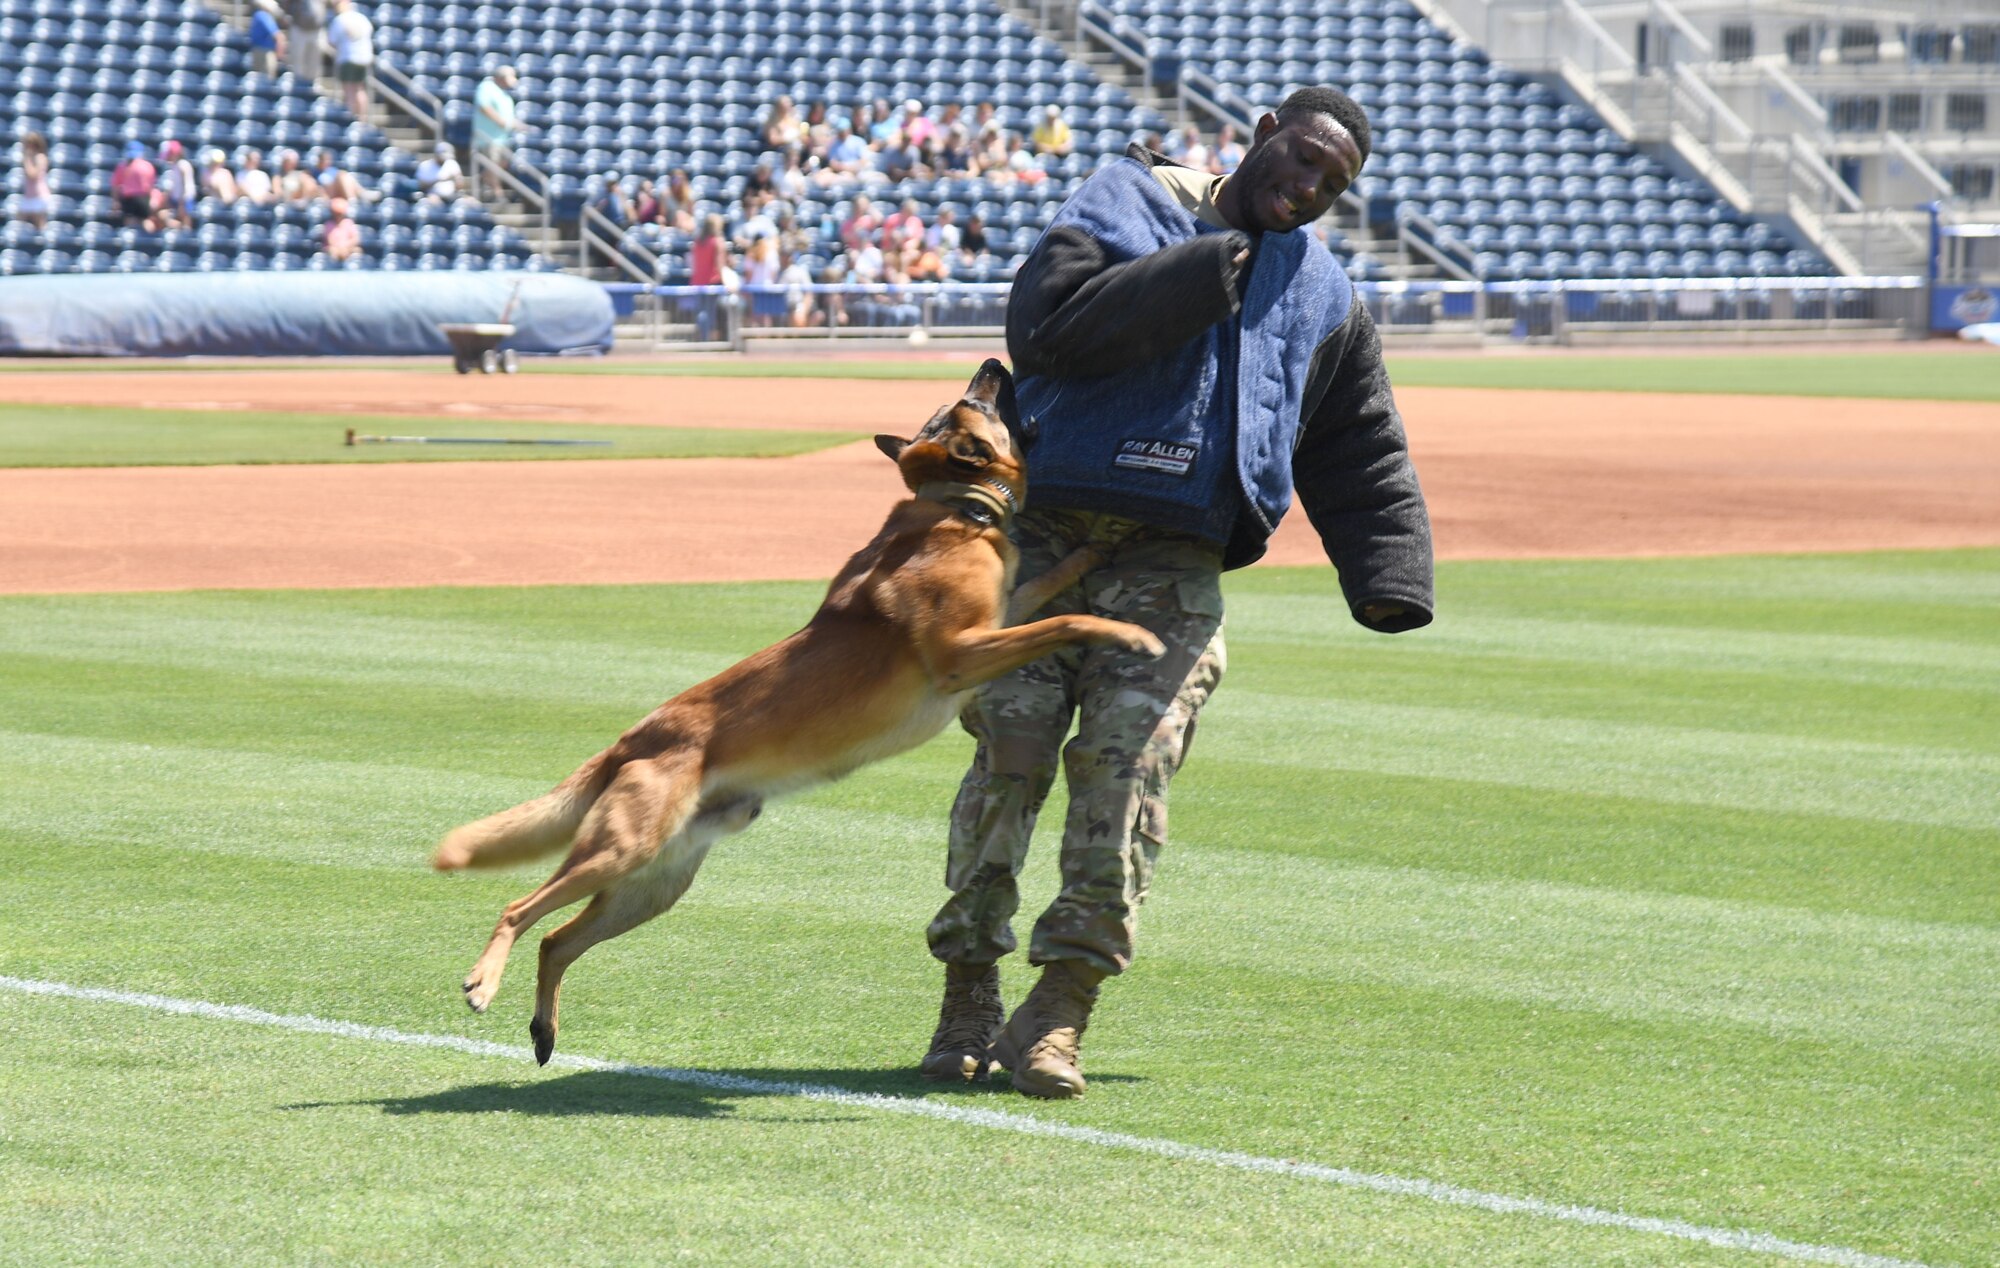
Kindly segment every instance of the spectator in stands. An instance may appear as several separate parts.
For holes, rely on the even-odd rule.
[[[1074,145],[1073,134],[1058,105],[1051,103],[1045,108],[1042,122],[1033,130],[1032,137],[1035,153],[1060,157],[1070,153]]]
[[[695,199],[687,172],[683,169],[673,169],[658,195],[659,203],[656,223],[683,232],[692,232],[696,226],[694,209]]]
[[[1245,148],[1237,138],[1234,125],[1229,123],[1223,123],[1219,130],[1217,141],[1211,158],[1210,169],[1214,174],[1226,175],[1234,172],[1240,164],[1245,154]]]
[[[806,122],[798,115],[791,96],[781,94],[767,113],[759,131],[766,151],[783,151],[803,144],[806,136]]]
[[[316,82],[322,70],[321,43],[326,11],[324,0],[280,0],[288,27],[286,38],[293,73],[309,84]]]
[[[22,184],[15,217],[39,229],[45,227],[51,207],[51,192],[48,178],[50,163],[46,139],[40,132],[30,131],[23,135],[21,141]]]
[[[621,228],[635,223],[635,212],[622,187],[622,175],[616,171],[605,173],[598,191],[589,204],[592,209]]]
[[[975,157],[975,174],[983,175],[989,172],[1006,172],[1008,162],[1007,135],[996,119],[989,119],[982,126],[976,142]]]
[[[755,242],[768,238],[775,241],[778,236],[778,226],[771,212],[772,199],[769,195],[746,192],[740,204],[742,213],[733,236],[739,250],[747,251]]]
[[[940,282],[948,279],[950,271],[945,255],[932,246],[921,235],[904,239],[900,253],[900,267],[910,280],[920,282]]]
[[[280,168],[276,180],[279,198],[285,202],[303,204],[314,202],[322,195],[321,187],[313,174],[302,167],[297,152],[286,148],[279,155]]]
[[[272,78],[277,78],[279,63],[286,50],[286,39],[279,20],[279,11],[276,0],[256,0],[248,29],[251,69],[254,73]]]
[[[769,161],[760,161],[755,166],[750,176],[746,178],[743,192],[746,197],[753,194],[768,197],[776,195],[776,184]]]
[[[1194,124],[1188,124],[1170,136],[1166,153],[1180,165],[1202,173],[1208,171],[1210,166],[1210,151],[1201,138],[1199,130]]]
[[[807,156],[823,158],[833,139],[832,123],[827,114],[827,104],[822,101],[815,101],[808,106],[802,143]]]
[[[882,246],[889,250],[900,250],[905,239],[913,232],[918,238],[922,237],[925,227],[921,218],[920,204],[913,198],[905,198],[898,209],[883,218],[881,233]]]
[[[906,179],[927,177],[928,173],[922,164],[919,154],[898,129],[876,151],[873,172],[868,174],[891,183],[899,183]]]
[[[514,136],[520,129],[511,90],[518,84],[518,77],[512,65],[502,65],[480,82],[475,92],[472,126],[472,145],[476,157],[483,157],[504,169],[510,166]],[[472,187],[476,197],[479,186],[476,162]]]
[[[806,197],[810,191],[811,184],[803,165],[800,150],[795,147],[786,152],[785,167],[774,179],[774,185],[779,195],[791,202],[796,203]]]
[[[324,249],[328,258],[336,262],[344,262],[360,253],[360,234],[358,224],[349,216],[350,205],[345,198],[335,198],[330,201],[330,217],[323,229]]]
[[[162,164],[157,173],[155,205],[159,210],[160,227],[186,226],[192,224],[192,208],[199,194],[198,178],[179,140],[167,140],[160,148]]]
[[[895,114],[887,100],[883,98],[876,98],[868,113],[866,127],[856,127],[873,145],[879,146],[887,143],[899,129]]]
[[[435,146],[433,155],[418,165],[415,175],[422,197],[427,201],[450,204],[457,198],[463,173],[450,143],[441,141]]]
[[[701,230],[690,248],[690,284],[697,286],[711,286],[722,285],[728,264],[728,241],[725,235],[725,220],[720,214],[710,214],[704,221]]]
[[[154,213],[154,196],[158,172],[147,156],[147,147],[135,140],[127,143],[122,161],[115,167],[110,182],[113,195],[117,198],[124,225],[130,227],[157,228]]]
[[[253,148],[244,152],[242,168],[237,172],[236,181],[242,197],[259,206],[268,205],[276,196],[270,173],[262,167],[262,154]]]
[[[778,284],[786,288],[786,324],[796,329],[814,324],[815,310],[815,295],[808,289],[812,283],[811,273],[792,252],[781,250]]]
[[[884,253],[872,238],[862,242],[858,248],[851,248],[848,253],[849,273],[853,281],[859,284],[872,284],[881,281],[885,272],[887,263]]]
[[[327,29],[328,39],[335,56],[337,78],[348,110],[355,118],[365,120],[368,114],[368,82],[374,58],[372,21],[350,0],[335,0],[335,15]]]
[[[911,145],[921,149],[935,135],[936,125],[925,115],[922,103],[914,97],[903,102],[903,116],[898,125],[900,131]]]
[[[777,235],[781,251],[788,251],[796,255],[809,251],[815,242],[814,235],[805,227],[799,224],[791,207],[784,207],[776,215]]]
[[[1018,134],[1009,134],[1007,140],[1007,160],[1003,171],[1012,179],[1024,185],[1033,185],[1045,179],[1047,174],[1039,162],[1035,153],[1031,152]]]
[[[226,157],[220,149],[210,148],[205,155],[205,161],[201,176],[201,185],[205,196],[214,198],[226,207],[242,197],[242,192],[234,176],[226,165]]]
[[[994,103],[988,99],[976,105],[971,130],[975,136],[983,136],[988,130],[999,131],[1001,126]]]
[[[364,196],[357,179],[352,174],[341,169],[335,164],[330,150],[322,148],[315,152],[315,166],[313,175],[320,187],[320,196],[330,200],[337,197],[347,199],[351,204],[362,200]]]
[[[939,146],[934,164],[936,174],[954,178],[970,177],[976,173],[975,153],[967,130],[962,123],[954,123],[939,135]]]
[[[865,195],[857,195],[853,200],[849,216],[840,226],[840,238],[845,248],[851,253],[858,250],[865,243],[873,242],[879,238],[884,219],[875,211],[872,201]]]
[[[835,139],[828,149],[817,179],[823,185],[855,177],[867,168],[870,157],[868,148],[855,133],[851,122],[845,119],[834,122]]]
[[[959,250],[962,240],[961,230],[957,224],[955,210],[948,205],[938,209],[935,221],[925,233],[925,243],[950,262]]]
[[[752,289],[749,306],[751,325],[772,326],[785,315],[785,297],[775,289],[781,270],[779,248],[775,234],[754,240],[744,255],[742,278],[744,286]]]
[[[975,263],[979,256],[986,254],[990,249],[983,216],[975,212],[968,217],[960,237],[959,258],[962,265],[969,266]]]

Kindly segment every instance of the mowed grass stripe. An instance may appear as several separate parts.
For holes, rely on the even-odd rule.
[[[1703,1226],[1508,1195],[1494,1194],[1431,1182],[1228,1151],[1048,1121],[1021,1114],[950,1105],[924,1099],[881,1096],[814,1084],[757,1080],[727,1074],[557,1054],[546,1064],[556,1068],[658,1080],[725,1094],[780,1096],[887,1114],[909,1115],[980,1130],[1001,1131],[1287,1179],[1313,1181],[1503,1214],[1518,1214],[1589,1226],[1618,1229],[1811,1262],[1863,1268],[1920,1268],[1911,1261],[1875,1256],[1844,1248],[1790,1242],[1766,1233]],[[519,1062],[533,1058],[531,1049],[306,1016],[289,1016],[241,1006],[0,977],[0,989],[35,997],[72,999],[142,1008],[182,1016],[409,1047],[432,1048]]]
[[[2000,928],[1800,910],[1743,899],[1719,900],[1509,878],[1471,878],[1213,846],[1191,831],[1176,840],[1173,892],[1191,895],[1192,937],[1215,940],[1229,962],[1264,963],[1240,952],[1266,947],[1294,971],[1340,980],[1389,980],[1511,1000],[1598,1008],[1613,1016],[1708,1019],[1889,1048],[1934,1044],[1953,1052],[2000,1048]],[[0,808],[0,828],[26,843],[55,845],[63,838],[362,869],[420,870],[441,829],[543,791],[536,785],[420,769],[0,734],[0,768],[15,786],[39,788],[48,805],[36,812]],[[942,804],[926,815],[814,803],[774,806],[756,829],[727,848],[755,856],[734,889],[712,900],[730,907],[841,910],[866,906],[882,872],[936,851]],[[814,889],[801,894],[789,860],[815,855]],[[1290,914],[1272,898],[1289,892],[1320,895],[1320,902]],[[147,780],[105,785],[101,772],[144,768]],[[160,784],[177,790],[170,813],[150,793]],[[1259,931],[1247,945],[1228,935],[1244,928]],[[1414,960],[1395,952],[1411,942],[1423,949]],[[48,807],[67,805],[58,829]]]
[[[604,459],[783,456],[814,451],[860,439],[859,433],[633,426],[500,419],[478,420],[432,416],[386,416],[279,411],[141,409],[118,407],[0,404],[0,468]],[[578,445],[367,443],[348,446],[344,439],[349,428],[363,434],[461,438],[585,440],[609,444]]]
[[[2000,628],[1976,598],[2000,553],[1445,568],[1438,635],[1464,630],[1469,650],[1317,626],[1335,588],[1324,569],[1232,576],[1232,669],[1176,790],[1174,839],[1142,922],[1141,961],[1091,1027],[1094,1092],[1064,1122],[1731,1227],[1911,1259],[1977,1263],[2000,1256],[2000,1212],[1983,1178],[2000,1152],[2000,1091],[1992,1083],[2000,831],[1903,818],[1965,819],[1965,771],[1996,755],[1987,692],[1908,692],[1903,725],[1889,726],[1891,690],[1816,674],[1824,647],[1784,657],[1783,633],[1891,642],[1909,632],[1968,683]],[[490,1018],[466,1016],[454,988],[502,903],[536,883],[541,868],[442,879],[421,869],[438,831],[542,789],[631,721],[647,663],[737,656],[798,625],[818,586],[113,597],[0,600],[0,630],[21,613],[36,627],[0,652],[0,777],[9,788],[0,835],[36,901],[0,905],[0,971],[517,1041],[533,971],[524,953]],[[944,818],[967,748],[957,735],[786,804],[715,853],[690,899],[668,919],[591,953],[566,988],[565,1047],[896,1096],[923,1092],[907,1070],[935,1018],[935,974],[920,933],[937,904]],[[1697,775],[1730,745],[1752,769],[1726,791],[1798,787],[1819,762],[1831,787],[1874,759],[1855,744],[1903,753],[1904,785],[1877,779],[1832,810],[1704,804]],[[1618,625],[1758,642],[1757,671],[1640,673],[1617,652]],[[1406,1212],[1390,1212],[1361,1263],[1474,1262],[1485,1257]],[[855,1159],[901,1202],[936,1162],[905,1134],[847,1126]],[[1575,659],[1490,654],[1484,627],[1554,614],[1591,626]],[[369,635],[388,661],[422,661],[427,637],[449,640],[450,669],[427,680],[368,683]],[[58,1044],[36,1056],[52,1103],[76,1106],[93,1058]],[[350,1118],[324,1140],[334,1204],[364,1201]],[[559,1095],[532,1124],[561,1153],[602,1135],[604,1114],[569,1115]],[[810,1169],[786,1163],[789,1127],[763,1127],[770,1150],[709,1121],[781,1187]],[[1101,1187],[1036,1193],[1036,1217],[1062,1224],[1100,1216]],[[1745,707],[1709,726],[1679,726],[1678,676],[1697,702],[1744,683]],[[67,1157],[36,1181],[65,1205],[117,1167]],[[1024,885],[1030,914],[1053,888],[1056,796]],[[1338,1242],[1336,1213],[1286,1208],[1307,1260]],[[1607,761],[1618,778],[1539,788],[1530,749],[1555,769]],[[1678,735],[1680,765],[1653,787],[1641,777],[1650,730]],[[604,1231],[603,1259],[630,1259],[659,1229],[636,1219]],[[1457,760],[1410,773],[1402,749],[1456,743]],[[1353,733],[1374,706],[1393,711],[1395,742]],[[794,1189],[803,1218],[837,1222],[841,1204]],[[1174,1214],[1213,1230],[1215,1206],[1166,1195]],[[1577,1257],[1527,1232],[1528,1261]],[[608,667],[543,667],[626,647]],[[202,1198],[161,1178],[161,1209]],[[654,1196],[680,1191],[651,1175],[627,1182]],[[227,646],[229,624],[274,626]],[[1851,599],[1898,587],[1896,604]]]
[[[1672,356],[1618,355],[1490,357],[1390,357],[1389,370],[1394,385],[1529,389],[1701,393],[1922,400],[2000,401],[2000,379],[1994,355],[1984,349],[1908,352],[1889,349],[1834,352]]]
[[[1957,1228],[1966,1187],[1999,1143],[1992,1118],[1964,1117],[1967,1093],[1990,1102],[1980,1059],[1878,1052],[1833,1040],[1772,1037],[1765,1026],[1687,1025],[1424,989],[1227,964],[1162,944],[1092,1029],[1097,1094],[1060,1110],[1063,1121],[1585,1203],[1623,1194],[1618,1206],[1827,1239],[1831,1228],[1875,1248],[1917,1253],[1898,1224]],[[401,1026],[486,1040],[518,1038],[528,984],[524,964],[493,1014],[474,1019],[456,1002],[455,971],[439,972],[439,946],[461,940],[470,956],[487,923],[465,891],[509,888],[512,877],[484,878],[475,887],[413,875],[364,881],[343,869],[177,856],[162,870],[139,851],[113,849],[91,879],[66,858],[48,880],[66,893],[113,902],[115,918],[67,908],[8,931],[0,972],[14,972],[62,945],[84,981],[139,965],[144,989],[186,993],[188,982],[285,1010],[354,1011]],[[727,902],[746,889],[743,852],[716,860],[687,905],[646,933],[596,950],[565,987],[569,1049],[644,1053],[683,1066],[765,1081],[807,1081],[896,1096],[930,1092],[906,1067],[930,1026],[935,970],[883,921],[879,890],[866,922],[785,904]],[[200,916],[225,889],[265,894],[256,918],[223,924]],[[1036,1197],[1042,1215],[1089,1219],[1091,1190]],[[879,1154],[891,1192],[908,1151],[876,1138],[849,1142],[850,1152]],[[534,1112],[527,1088],[517,1101],[468,1088],[464,1102]],[[968,1089],[945,1102],[1017,1108],[1004,1092]],[[760,948],[783,948],[783,974],[748,973]],[[534,1126],[536,1137],[562,1136],[561,1119]],[[1934,1178],[1934,1189],[1902,1193],[1917,1174]],[[1966,1091],[1941,1096],[1940,1080]]]
[[[1215,1167],[1182,1158],[1106,1154],[1064,1139],[968,1132],[964,1127],[732,1086],[706,1088],[612,1067],[528,1072],[462,1052],[166,1016],[140,1023],[100,1004],[0,994],[0,1013],[23,1046],[77,1055],[81,1103],[61,1109],[39,1096],[15,1120],[13,1165],[0,1175],[0,1194],[19,1195],[5,1238],[88,1262],[153,1258],[166,1243],[229,1261],[497,1262],[518,1256],[523,1235],[562,1263],[612,1264],[686,1256],[700,1261],[923,1264],[962,1258],[1141,1263],[1423,1262],[1653,1264],[1670,1247],[1678,1264],[1768,1265],[1768,1254],[1435,1203]],[[111,1119],[104,1107],[136,1099],[185,1107],[132,1150],[76,1124]],[[1092,1217],[1055,1196],[1110,1186],[1130,1211]],[[77,1170],[109,1174],[117,1181],[85,1197],[66,1178]],[[21,1063],[22,1087],[48,1088],[48,1066]],[[202,1181],[182,1192],[171,1176]],[[857,1168],[859,1153],[886,1161]]]
[[[1573,355],[1389,356],[1389,372],[1394,385],[1466,387],[1994,401],[2000,399],[2000,377],[1994,373],[1994,355],[1982,351],[1912,352],[1891,348],[1828,352],[1679,355]],[[679,359],[653,362],[568,360],[527,362],[524,369],[537,373],[719,378],[777,378],[965,380],[979,364],[977,355],[948,361],[820,358]]]

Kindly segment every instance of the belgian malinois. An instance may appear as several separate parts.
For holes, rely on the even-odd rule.
[[[750,824],[767,798],[832,779],[926,741],[955,719],[970,690],[1072,642],[1094,642],[1158,657],[1160,641],[1136,624],[1072,614],[1015,625],[1093,565],[1091,552],[1073,554],[1041,578],[1014,589],[1017,555],[1004,530],[1025,496],[1023,454],[1032,437],[1017,417],[1010,374],[997,360],[986,361],[960,400],[939,410],[912,439],[876,437],[914,496],[895,505],[881,531],[836,575],[819,610],[803,629],[664,703],[543,796],[451,831],[438,846],[433,863],[440,870],[503,865],[570,847],[568,855],[545,884],[504,908],[490,941],[462,985],[468,1005],[482,1013],[492,1001],[514,941],[544,916],[587,897],[587,907],[542,940],[532,1036],[538,1060],[546,1064],[555,1046],[559,986],[565,970],[589,948],[667,911],[687,889],[713,842]]]

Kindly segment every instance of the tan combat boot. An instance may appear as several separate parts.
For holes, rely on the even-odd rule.
[[[988,1062],[987,1050],[1002,1024],[1005,1016],[997,965],[947,963],[945,992],[938,1024],[929,1049],[920,1066],[921,1076],[932,1081],[973,1080],[986,1073]]]
[[[1105,972],[1078,961],[1056,961],[1045,965],[1040,980],[1011,1016],[993,1044],[991,1055],[998,1064],[1011,1071],[1013,1088],[1025,1094],[1053,1100],[1081,1096],[1087,1088],[1080,1067],[1080,1041]]]

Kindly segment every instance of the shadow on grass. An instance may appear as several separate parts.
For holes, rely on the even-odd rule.
[[[932,1084],[905,1069],[754,1069],[664,1071],[657,1074],[593,1069],[527,1081],[484,1082],[421,1095],[293,1103],[278,1108],[289,1110],[374,1106],[391,1115],[511,1113],[545,1117],[648,1116],[706,1119],[733,1116],[739,1101],[831,1091],[906,1100],[928,1097],[978,1098],[994,1109],[1027,1110],[1041,1103],[1014,1093],[1005,1074],[971,1083]],[[758,1114],[756,1121],[857,1122],[857,1116],[824,1114],[795,1119]],[[1145,1082],[1138,1075],[1090,1074],[1092,1083],[1116,1084]],[[742,1086],[701,1086],[707,1080]]]

